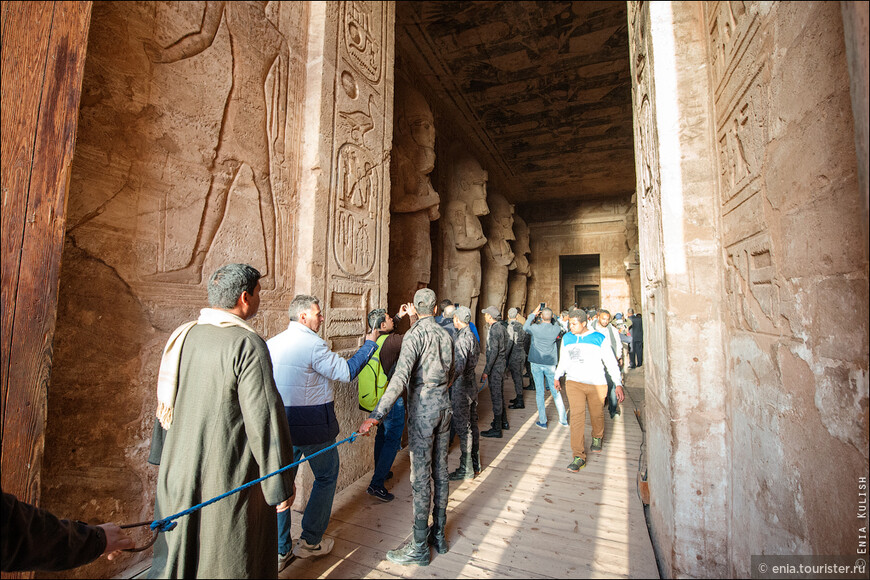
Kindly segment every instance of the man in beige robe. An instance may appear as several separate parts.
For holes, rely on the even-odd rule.
[[[164,518],[292,463],[292,444],[281,398],[274,383],[270,357],[264,340],[244,322],[255,315],[259,306],[259,271],[245,264],[232,264],[217,270],[208,283],[210,309],[203,309],[198,322],[186,324],[173,333],[161,363],[161,384],[158,388],[159,407],[151,460],[160,464],[155,505],[155,519]],[[200,577],[211,578],[277,578],[277,520],[275,506],[286,508],[293,499],[295,470],[290,470],[179,519],[177,528],[161,534],[155,545],[150,578]],[[171,361],[173,352],[179,353],[173,366]]]

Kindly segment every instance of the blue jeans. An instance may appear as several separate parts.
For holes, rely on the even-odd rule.
[[[403,398],[399,397],[391,409],[378,426],[374,444],[374,452],[375,468],[370,484],[374,488],[383,488],[386,477],[390,470],[397,453],[400,448],[405,419],[405,407]]]
[[[555,390],[554,385],[555,365],[544,365],[536,363],[530,363],[533,378],[536,392],[536,401],[539,418],[539,422],[543,424],[547,424],[547,420],[545,402],[545,397],[546,389],[549,388],[553,397],[554,402],[559,415],[559,421],[563,424],[567,424],[567,412],[561,394]]]
[[[315,477],[311,493],[303,514],[301,538],[313,545],[319,544],[329,522],[339,470],[339,455],[336,447],[311,459],[308,463]],[[278,553],[285,554],[292,549],[291,526],[291,509],[278,514]],[[294,446],[294,461],[299,461],[303,456],[307,457],[334,444],[336,439],[318,444]]]

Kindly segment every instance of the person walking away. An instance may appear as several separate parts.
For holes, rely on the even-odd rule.
[[[425,288],[415,292],[412,313],[420,318],[405,335],[394,374],[377,407],[357,430],[364,436],[385,417],[404,388],[408,392],[408,423],[413,501],[413,538],[403,546],[387,553],[387,559],[395,563],[429,565],[430,553],[427,542],[434,544],[438,553],[446,553],[448,549],[445,535],[447,502],[449,494],[447,460],[449,430],[452,416],[447,386],[453,381],[453,342],[448,333],[433,319],[436,297],[432,290]],[[428,526],[430,504],[433,506],[433,526]],[[434,497],[431,491],[434,483]]]
[[[506,410],[503,398],[503,380],[506,367],[509,340],[507,334],[506,323],[502,322],[500,313],[494,305],[482,310],[486,322],[489,326],[488,337],[486,347],[486,364],[481,380],[483,382],[488,380],[494,417],[490,429],[481,433],[482,437],[502,438],[502,430],[509,429]]]
[[[545,398],[546,390],[550,389],[561,425],[568,426],[567,412],[561,395],[554,387],[555,372],[557,363],[558,346],[562,330],[560,325],[553,320],[553,311],[549,308],[541,309],[539,305],[529,316],[524,325],[524,330],[531,338],[528,358],[536,391],[536,402],[538,414],[538,420],[535,425],[543,429],[548,429]]]
[[[509,351],[507,361],[507,365],[513,379],[516,397],[510,401],[509,409],[524,409],[523,384],[522,374],[526,363],[526,353],[525,349],[526,335],[522,325],[517,319],[519,313],[517,308],[509,308],[508,315],[509,320],[506,328],[509,341]]]
[[[569,333],[563,336],[561,348],[562,352],[556,370],[555,389],[561,390],[560,378],[566,374],[565,390],[568,397],[571,410],[570,425],[573,459],[567,469],[571,472],[577,472],[586,465],[585,436],[584,432],[585,428],[586,408],[588,403],[593,439],[590,450],[594,453],[601,453],[604,433],[604,421],[603,410],[607,387],[605,376],[605,369],[615,381],[618,402],[625,400],[617,363],[612,351],[603,334],[587,328],[586,312],[574,309],[569,315]]]
[[[374,410],[387,386],[397,361],[404,335],[395,331],[394,318],[389,315],[385,309],[374,309],[368,315],[369,328],[378,330],[380,334],[377,340],[378,348],[358,376],[359,408],[369,413]],[[385,482],[391,475],[391,468],[400,447],[405,423],[405,413],[404,394],[396,400],[389,413],[378,426],[374,446],[374,472],[367,490],[368,494],[384,502],[393,501],[394,495],[385,488]],[[401,318],[408,315],[410,304],[403,304],[395,318]],[[417,320],[415,315],[409,318],[412,324]]]
[[[454,369],[455,379],[451,386],[451,401],[453,412],[453,429],[460,437],[460,466],[448,476],[450,480],[472,479],[481,471],[479,447],[479,433],[477,408],[478,402],[478,390],[475,378],[475,369],[480,355],[480,346],[470,329],[471,311],[467,307],[461,306],[455,310],[453,321],[457,331],[454,347]]]
[[[285,419],[294,443],[293,452],[295,462],[333,446],[340,430],[334,407],[334,393],[331,381],[350,382],[356,377],[377,348],[378,330],[373,330],[365,336],[365,342],[348,361],[331,351],[324,339],[317,334],[324,319],[317,296],[296,295],[288,307],[289,324],[287,329],[269,340],[267,344],[274,369],[275,381],[284,403]],[[291,537],[291,514],[289,509],[280,511],[278,517],[279,539],[278,543],[279,567],[283,569],[296,557],[305,558],[327,554],[333,547],[333,539],[324,536],[330,517],[340,464],[338,450],[333,448],[311,459],[308,463],[314,475],[315,480],[303,515],[301,536],[294,546]]]
[[[208,281],[208,308],[202,309],[198,320],[181,326],[172,333],[163,354],[158,379],[158,407],[150,461],[159,463],[154,520],[169,516],[290,464],[294,460],[292,443],[280,397],[273,379],[272,367],[266,343],[247,322],[257,313],[260,302],[260,272],[246,264],[229,264],[217,270]],[[293,471],[289,470],[177,521],[177,527],[170,533],[160,533],[154,546],[150,578],[277,578],[276,558],[277,526],[275,507],[288,510],[294,496]]]

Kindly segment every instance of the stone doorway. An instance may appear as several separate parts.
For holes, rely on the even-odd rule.
[[[591,308],[601,308],[601,266],[599,253],[594,255],[560,256],[560,294],[561,300],[560,309],[570,308],[573,303],[580,308],[587,310]]]

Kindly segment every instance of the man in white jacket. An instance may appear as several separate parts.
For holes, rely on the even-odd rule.
[[[588,401],[593,440],[590,450],[594,453],[601,453],[604,430],[604,418],[603,409],[607,388],[605,368],[614,381],[617,400],[622,403],[624,396],[617,360],[604,335],[599,332],[587,329],[587,314],[581,310],[572,310],[569,314],[569,333],[562,337],[559,361],[555,374],[555,387],[558,392],[561,388],[560,379],[566,374],[565,389],[571,410],[570,416],[571,443],[573,460],[567,469],[573,473],[586,466],[585,435],[584,437],[586,409]]]
[[[334,410],[334,394],[331,381],[350,382],[356,377],[377,349],[377,329],[365,335],[365,342],[351,358],[346,360],[330,350],[325,340],[316,334],[324,320],[317,297],[297,294],[288,308],[289,324],[288,329],[267,341],[272,363],[275,382],[283,401],[293,443],[295,461],[314,454],[334,444],[340,428]],[[304,558],[326,554],[333,546],[333,540],[323,535],[329,522],[339,468],[338,450],[334,448],[311,459],[309,463],[315,478],[302,520],[302,534],[294,547],[290,536],[291,524],[289,509],[278,513],[279,542],[279,573],[296,557]]]

